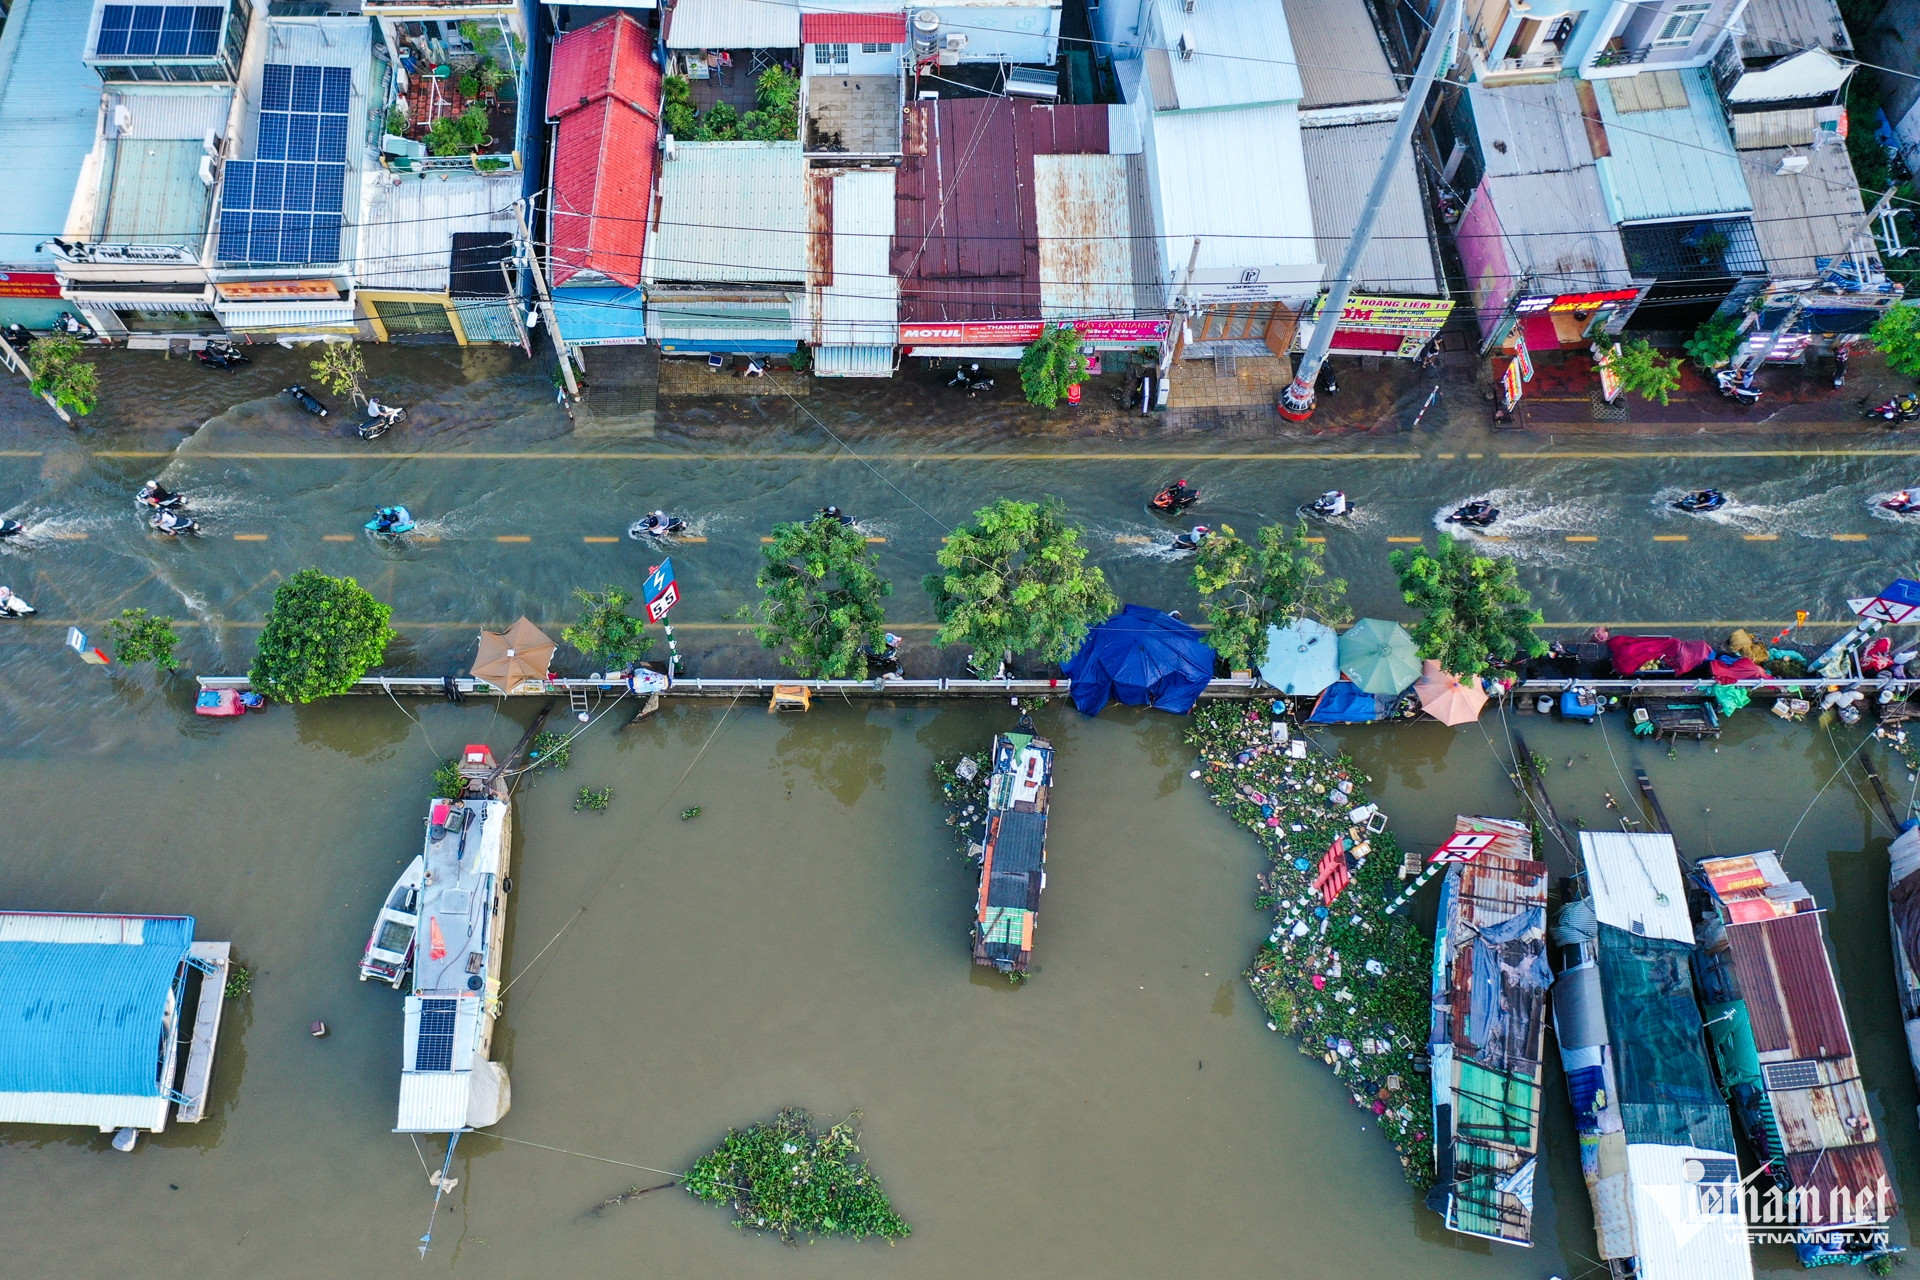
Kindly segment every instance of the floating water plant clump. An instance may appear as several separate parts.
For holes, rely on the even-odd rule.
[[[570,739],[566,734],[544,730],[535,735],[529,749],[529,758],[536,767],[548,767],[556,770],[565,769],[570,762]]]
[[[609,786],[600,788],[582,787],[574,805],[575,811],[605,811],[610,805],[613,798],[613,788]]]
[[[972,849],[985,841],[988,788],[991,772],[972,756],[963,756],[953,761],[937,761],[933,767],[935,779],[941,786],[948,813],[946,824],[954,828],[958,851],[971,858],[977,856]]]
[[[449,758],[442,761],[434,770],[431,781],[433,797],[447,799],[457,799],[465,796],[466,782],[460,772],[460,762],[458,758]]]
[[[681,821],[689,821],[699,817],[702,811],[700,806],[696,805],[682,810],[680,814]]]
[[[1196,776],[1225,810],[1254,833],[1272,865],[1259,879],[1258,905],[1275,910],[1275,926],[1245,973],[1273,1028],[1299,1038],[1301,1052],[1324,1059],[1347,1087],[1356,1107],[1366,1111],[1398,1150],[1410,1181],[1424,1189],[1435,1180],[1424,1080],[1432,940],[1410,924],[1406,912],[1388,915],[1384,909],[1399,895],[1403,854],[1390,832],[1358,824],[1352,814],[1369,806],[1363,787],[1368,780],[1345,758],[1329,758],[1295,737],[1282,741],[1264,703],[1219,701],[1196,705],[1187,738],[1202,757]],[[1330,905],[1314,887],[1322,860],[1336,839],[1344,839],[1358,857],[1350,882]]]
[[[787,1108],[770,1121],[731,1131],[718,1148],[695,1163],[682,1184],[693,1196],[711,1203],[731,1203],[739,1215],[736,1226],[774,1232],[791,1243],[803,1236],[849,1235],[857,1239],[876,1236],[892,1240],[907,1236],[911,1229],[893,1210],[879,1182],[861,1159],[854,1125],[858,1112],[820,1134],[809,1112]]]
[[[224,996],[228,999],[237,999],[250,994],[252,976],[250,970],[242,965],[235,963],[230,966],[224,989]]]

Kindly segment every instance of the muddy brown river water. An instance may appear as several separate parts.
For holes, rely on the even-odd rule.
[[[3,631],[0,907],[190,913],[255,971],[253,994],[229,1010],[210,1118],[118,1155],[101,1135],[0,1128],[8,1275],[306,1278],[419,1271],[473,1276],[971,1277],[1007,1270],[1057,1276],[1576,1277],[1592,1271],[1591,1223],[1557,1074],[1550,1076],[1537,1247],[1522,1251],[1449,1236],[1405,1185],[1397,1161],[1329,1072],[1268,1029],[1239,975],[1270,922],[1252,906],[1259,849],[1190,782],[1180,720],[1119,710],[1089,721],[1057,702],[1039,716],[1059,748],[1038,974],[1018,991],[971,968],[964,940],[973,878],[952,849],[929,766],[1008,725],[1005,704],[820,704],[807,717],[770,717],[759,703],[671,703],[657,722],[621,733],[622,710],[583,734],[565,773],[535,779],[519,795],[506,1010],[497,1045],[514,1078],[514,1108],[494,1132],[464,1138],[428,1260],[414,1254],[432,1200],[419,1152],[392,1127],[402,1018],[398,993],[357,983],[353,969],[380,897],[416,844],[432,764],[468,740],[510,746],[534,707],[355,698],[222,724],[194,719],[186,684],[78,667],[45,622]],[[1139,499],[1172,468],[1199,481],[1226,518],[1253,524],[1344,480],[1376,522],[1332,535],[1328,553],[1364,611],[1400,616],[1382,562],[1386,536],[1429,536],[1444,504],[1502,487],[1519,517],[1507,541],[1553,621],[1826,618],[1916,552],[1914,533],[1866,511],[1867,493],[1908,483],[1906,454],[1699,457],[1611,458],[1514,459],[1469,427],[1323,443],[1180,437],[1162,452],[1356,453],[1358,458],[913,460],[966,447],[966,423],[919,424],[875,391],[812,399],[809,410],[881,463],[823,462],[836,446],[789,406],[699,406],[634,440],[571,436],[539,378],[494,352],[380,351],[374,369],[415,412],[387,456],[318,433],[270,395],[301,363],[275,351],[229,381],[152,358],[110,370],[108,408],[78,433],[55,429],[9,390],[0,419],[0,510],[34,526],[0,568],[57,625],[141,604],[193,621],[181,650],[200,670],[243,667],[276,574],[309,563],[358,575],[397,607],[400,661],[435,673],[470,653],[472,626],[527,613],[559,622],[572,586],[637,578],[639,549],[580,540],[618,532],[664,490],[707,523],[709,542],[680,550],[688,622],[718,623],[748,595],[759,530],[833,500],[871,520],[910,623],[938,529],[998,492],[1059,492],[1089,525],[1124,597],[1186,604],[1185,569],[1124,538],[1160,536]],[[1905,1190],[1920,1189],[1920,1130],[1892,989],[1884,902],[1887,829],[1837,766],[1859,739],[1743,711],[1720,744],[1664,750],[1528,717],[1563,816],[1610,826],[1636,766],[1648,768],[1689,853],[1778,848],[1826,906],[1861,1061]],[[915,1234],[903,1242],[782,1247],[674,1190],[591,1214],[600,1201],[695,1159],[727,1130],[793,1104],[829,1117],[860,1109],[866,1151]],[[1458,812],[1514,813],[1498,721],[1455,731],[1429,725],[1340,730],[1408,846],[1436,843]],[[153,543],[135,522],[125,493],[152,472],[204,496],[210,535],[191,547]],[[442,522],[442,542],[390,553],[343,534],[388,499]],[[1740,522],[1676,524],[1657,496],[1707,469],[1746,504]],[[975,425],[1004,452],[1112,454],[1119,442],[1041,436],[1021,411],[989,408]],[[760,661],[724,628],[690,627],[681,647],[714,672]],[[608,813],[574,813],[571,798],[584,785],[615,788]],[[1901,800],[1913,783],[1882,759]],[[924,670],[951,659],[909,646]]]

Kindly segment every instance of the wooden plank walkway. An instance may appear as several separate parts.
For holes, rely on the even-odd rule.
[[[178,1123],[194,1123],[203,1119],[206,1111],[214,1054],[225,998],[225,988],[231,963],[231,943],[224,941],[196,941],[191,945],[190,954],[196,960],[210,961],[217,967],[213,974],[203,973],[190,1048],[180,1091],[189,1101],[178,1105],[175,1118]]]

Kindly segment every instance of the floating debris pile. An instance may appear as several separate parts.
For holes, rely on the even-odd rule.
[[[718,1148],[694,1164],[682,1183],[693,1196],[710,1203],[732,1203],[739,1215],[736,1226],[774,1232],[791,1243],[800,1237],[840,1234],[861,1238],[877,1236],[891,1240],[910,1235],[910,1226],[894,1212],[878,1180],[861,1160],[854,1125],[858,1112],[820,1134],[807,1111],[787,1108],[770,1121],[731,1131]]]
[[[1399,1152],[1410,1181],[1424,1190],[1434,1181],[1428,1100],[1416,1074],[1424,1070],[1433,945],[1403,916],[1385,914],[1399,887],[1403,856],[1380,811],[1364,795],[1365,778],[1344,758],[1330,758],[1290,732],[1283,703],[1265,703],[1218,701],[1197,705],[1188,737],[1203,761],[1194,775],[1261,844],[1273,867],[1259,878],[1258,905],[1276,909],[1275,925],[1246,974],[1274,1029],[1299,1037],[1301,1052],[1321,1057],[1347,1086],[1356,1106],[1370,1113]]]

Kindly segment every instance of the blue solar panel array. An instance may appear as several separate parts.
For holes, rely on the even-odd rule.
[[[204,57],[216,54],[225,8],[216,6],[132,5],[105,5],[102,12],[93,55],[102,58],[171,57]]]
[[[415,1071],[445,1071],[451,1069],[453,1043],[456,1021],[456,1001],[449,999],[427,999],[422,1001],[419,1017],[419,1032],[414,1067]]]
[[[219,257],[222,261],[297,264],[339,261],[352,72],[346,68],[269,64],[264,68],[256,161],[227,163],[221,202]]]

